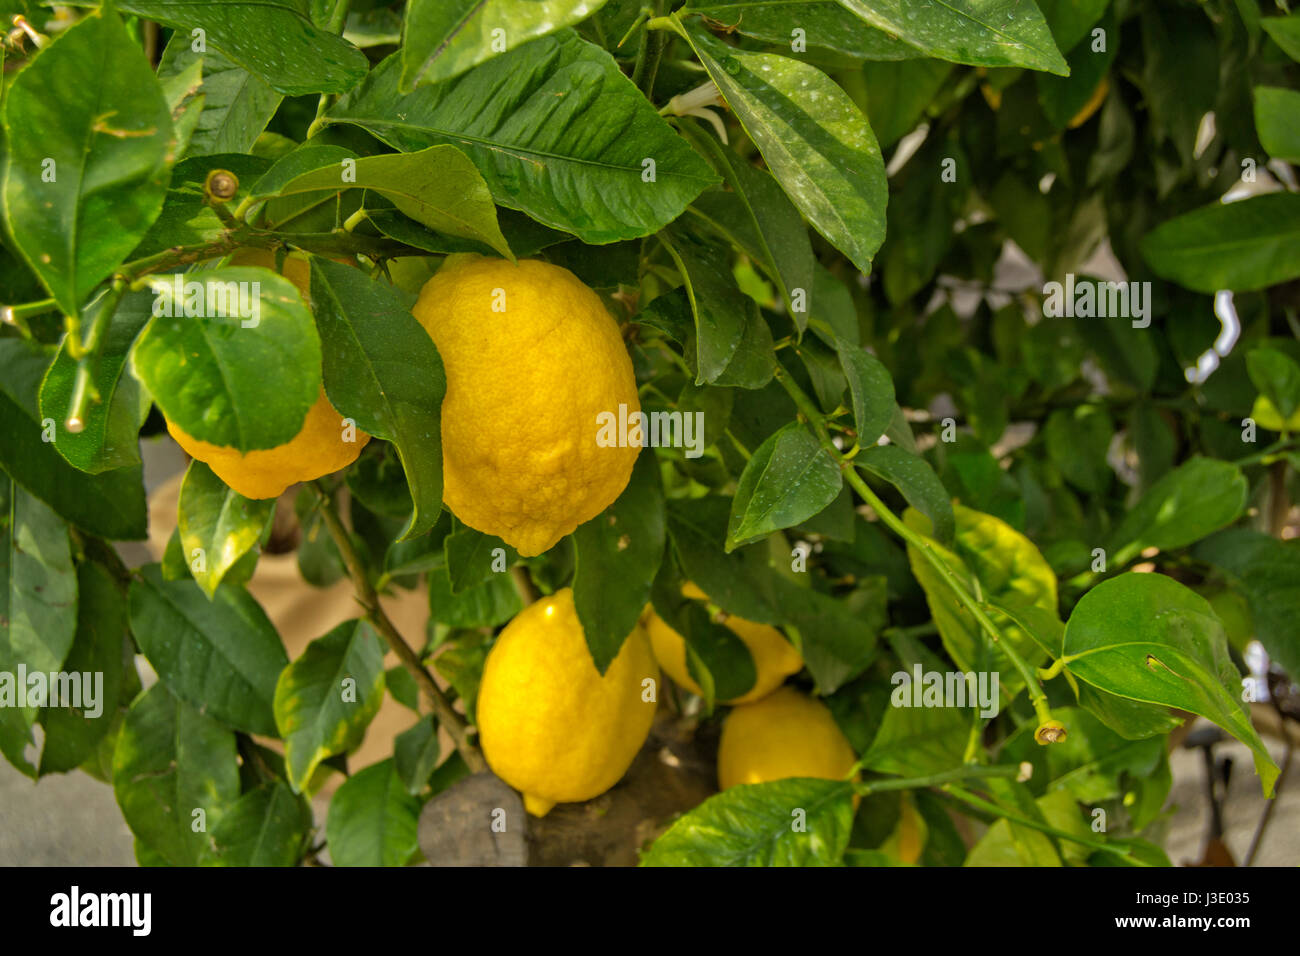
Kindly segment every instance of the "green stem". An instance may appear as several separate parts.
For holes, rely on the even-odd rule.
[[[654,25],[666,18],[657,16],[647,22],[646,27],[642,32],[642,38],[632,76],[632,82],[641,90],[648,100],[653,100],[653,90],[660,62],[666,43],[662,30]],[[663,0],[654,0],[654,13],[662,14]]]
[[[892,531],[915,549],[939,574],[958,600],[995,644],[999,645],[1025,681],[1027,692],[1041,726],[1053,720],[1045,695],[1025,661],[1011,644],[1002,640],[1001,632],[953,569],[934,551],[929,540],[905,525],[875,493],[834,444],[818,407],[778,362],[775,377],[791,397],[800,413],[809,423],[824,447],[841,467],[849,484]]]
[[[919,789],[950,784],[956,781],[997,777],[1015,778],[1019,776],[1020,768],[1008,765],[985,766],[975,765],[959,767],[925,776],[902,779],[890,779],[855,783],[853,787],[854,793],[862,796],[889,791]],[[856,764],[853,773],[861,768]]]
[[[1071,833],[1011,812],[993,803],[960,788],[949,785],[944,787],[944,792],[971,806],[1007,820],[1012,823],[1034,829],[1049,835],[1094,849],[1110,852],[1137,863],[1141,863],[1127,847],[1120,847],[1101,841]]]
[[[100,397],[93,383],[100,356],[112,318],[129,285],[126,279],[120,276],[115,278],[99,307],[85,341],[80,346],[71,402],[64,426],[71,432],[78,433],[84,428],[89,402],[99,402]],[[72,343],[69,339],[69,354],[72,353]]]

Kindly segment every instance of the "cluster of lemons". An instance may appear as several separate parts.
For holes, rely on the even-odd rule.
[[[444,365],[447,387],[441,413],[445,505],[466,525],[503,539],[525,557],[540,554],[614,502],[627,485],[639,448],[600,448],[594,440],[597,415],[623,406],[639,411],[634,371],[618,330],[596,293],[563,268],[530,259],[515,263],[474,255],[454,255],[424,286],[412,313],[433,339]],[[648,606],[606,672],[600,675],[589,651],[570,589],[565,588],[525,608],[502,630],[487,658],[476,707],[481,746],[494,773],[523,793],[528,811],[541,816],[557,803],[591,800],[619,781],[648,737],[657,707],[659,667],[687,691],[702,693],[688,671],[685,640]],[[724,623],[750,649],[758,676],[751,690],[732,701],[719,745],[718,780],[720,788],[792,777],[844,778],[852,769],[855,754],[825,705],[783,682],[803,667],[801,655],[777,629],[731,616]],[[193,457],[203,460],[233,489],[250,498],[276,497],[292,484],[329,474],[355,461],[368,436],[345,442],[342,418],[323,390],[298,436],[281,447],[244,453],[195,440],[169,422],[169,431]],[[309,303],[309,265],[291,255],[281,269]],[[235,264],[272,266],[270,252],[238,253]],[[704,593],[688,583],[684,596],[707,603]]]

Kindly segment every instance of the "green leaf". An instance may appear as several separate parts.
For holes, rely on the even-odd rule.
[[[801,333],[806,328],[808,317],[808,301],[813,293],[815,260],[805,224],[800,214],[770,174],[744,162],[732,151],[721,146],[713,136],[698,124],[685,123],[684,127],[690,139],[708,155],[713,157],[715,167],[731,189],[710,189],[701,194],[691,206],[691,211],[705,220],[714,229],[744,250],[779,287],[786,308]]]
[[[0,474],[0,676],[5,686],[0,711],[0,751],[19,770],[34,777],[36,772],[23,753],[31,742],[30,730],[37,718],[38,708],[29,703],[19,706],[27,688],[17,686],[20,665],[29,673],[57,673],[74,646],[78,617],[78,575],[73,563],[67,527],[51,509]]]
[[[226,267],[195,274],[154,278],[155,313],[137,340],[132,355],[132,369],[149,390],[168,420],[193,438],[244,452],[284,445],[300,431],[308,411],[319,397],[321,346],[311,314],[291,282],[267,269],[251,267]],[[202,315],[189,315],[191,302],[182,285],[196,281],[207,293]]]
[[[274,499],[251,500],[230,489],[201,461],[191,460],[181,485],[178,508],[178,529],[184,556],[188,559],[192,575],[207,596],[212,598],[227,571],[257,544],[274,513]]]
[[[1300,672],[1300,633],[1295,626],[1300,617],[1300,541],[1294,539],[1283,541],[1251,529],[1237,528],[1224,531],[1198,545],[1193,553],[1197,558],[1221,567],[1236,578],[1249,603],[1255,626],[1255,634],[1273,659],[1294,679]]]
[[[953,69],[950,64],[938,60],[920,58],[899,62],[877,62],[864,64],[863,72],[867,94],[866,112],[881,149],[887,149],[916,127]]]
[[[366,74],[366,56],[349,43],[314,24],[296,0],[209,0],[200,4],[186,0],[120,0],[114,5],[121,10],[191,34],[195,28],[203,30],[208,44],[282,94],[292,96],[314,93],[340,93],[352,88]]]
[[[1046,21],[1033,0],[945,0],[938,2],[917,3],[913,0],[840,0],[841,4],[867,23],[911,45],[929,57],[972,65],[997,67],[1018,66],[1065,75],[1069,70],[1055,43]]]
[[[1194,457],[1160,479],[1124,517],[1114,533],[1108,547],[1108,564],[1119,568],[1147,548],[1152,547],[1165,551],[1186,547],[1233,522],[1245,510],[1249,489],[1245,477],[1236,465],[1214,459]]]
[[[1089,28],[1093,26],[1111,4],[1111,0],[1036,0],[1048,24],[1057,47],[1068,54],[1089,32]]]
[[[735,786],[714,796],[679,818],[642,856],[641,866],[839,866],[848,844],[853,817],[852,786],[849,782],[803,778],[793,778],[765,783]]]
[[[478,168],[497,202],[594,245],[647,235],[675,219],[702,190],[717,181],[705,162],[670,128],[609,55],[566,29],[496,57],[454,80],[419,88],[405,97],[397,91],[401,61],[394,55],[375,69],[357,91],[347,95],[326,114],[329,121],[358,124],[397,149],[412,151],[445,142],[461,147]],[[648,180],[645,160],[654,160],[653,180]]]
[[[693,20],[685,25],[685,35],[718,88],[790,198],[811,223],[863,273],[870,273],[872,259],[884,238],[887,185],[879,148],[868,122],[845,92],[823,73],[810,65],[783,56],[739,50],[717,40]]]
[[[289,782],[296,792],[302,792],[323,758],[347,752],[358,746],[382,702],[384,690],[384,647],[371,625],[363,620],[346,621],[309,644],[303,654],[280,673],[274,696],[274,719],[285,744],[285,761]]]
[[[205,850],[208,836],[240,796],[239,770],[235,734],[175,698],[164,684],[156,684],[134,702],[122,726],[113,759],[113,790],[126,822],[139,841],[174,866],[195,865]],[[201,819],[205,829],[194,828]]]
[[[432,528],[441,512],[442,484],[441,405],[447,383],[441,360],[431,339],[391,289],[371,279],[358,269],[313,257],[311,287],[316,320],[322,342],[324,383],[331,402],[340,413],[353,419],[370,434],[393,442],[400,455],[415,508],[401,537],[408,540]]]
[[[239,188],[227,205],[236,207],[246,199],[252,186],[271,164],[268,160],[258,156],[229,153],[214,155],[196,156],[178,163],[172,171],[172,181],[161,213],[149,231],[130,255],[133,260],[159,254],[173,247],[199,245],[218,241],[225,235],[226,227],[211,207],[203,201],[202,188],[208,174],[212,169],[223,169],[235,175],[239,181]]]
[[[160,78],[182,74],[197,64],[201,70],[201,86],[186,102],[198,102],[200,110],[196,126],[182,155],[191,156],[249,152],[282,102],[283,96],[254,75],[213,49],[203,53],[195,52],[189,33],[177,32],[167,44],[158,71]]]
[[[1240,700],[1241,678],[1230,659],[1222,625],[1206,600],[1172,579],[1156,573],[1127,573],[1099,584],[1082,598],[1067,621],[1064,645],[1066,668],[1076,677],[1111,693],[1141,701],[1177,707],[1213,721],[1252,749],[1265,796],[1271,796],[1279,772],[1249,720],[1249,713]]]
[[[219,587],[211,601],[192,580],[163,581],[158,564],[144,566],[130,586],[129,598],[131,629],[141,650],[164,683],[183,701],[233,728],[251,733],[275,736],[277,732],[272,706],[278,677],[289,661],[276,631],[257,601],[240,587]]]
[[[223,814],[219,823],[211,831],[210,844],[199,861],[205,865],[249,867],[289,867],[298,863],[311,829],[311,809],[281,781],[275,780],[246,793]]]
[[[491,639],[483,633],[468,633],[444,648],[434,659],[434,667],[440,675],[447,679],[463,702],[471,722],[475,722],[475,707]]]
[[[453,78],[499,53],[503,53],[536,38],[578,23],[602,7],[607,0],[410,0],[406,9],[404,41],[401,48],[402,63],[401,90],[406,93],[418,85],[439,83]]]
[[[750,691],[757,680],[757,671],[753,655],[736,633],[714,621],[704,606],[699,601],[682,601],[672,614],[667,601],[662,601],[661,616],[682,638],[685,644],[688,674],[701,690],[707,708],[711,709],[717,700],[732,700]]]
[[[1112,11],[1108,11],[1099,28],[1105,31],[1106,41],[1103,51],[1094,51],[1092,42],[1080,43],[1068,56],[1069,73],[1068,78],[1039,73],[1036,78],[1040,99],[1044,112],[1058,130],[1067,128],[1088,104],[1107,74],[1119,51],[1121,34]]]
[[[954,524],[952,504],[948,493],[929,464],[922,458],[893,444],[867,448],[854,459],[856,465],[895,486],[903,495],[909,504],[927,517],[932,524],[934,537],[942,543],[950,542],[953,536]]]
[[[771,436],[754,452],[739,479],[732,506],[725,548],[729,551],[762,538],[774,531],[800,524],[824,509],[839,493],[843,480],[839,465],[821,446],[818,440],[806,426],[796,422],[785,426]]]
[[[1291,59],[1300,62],[1300,12],[1293,12],[1289,15],[1284,17],[1269,17],[1261,20],[1260,24],[1264,30]]]
[[[881,578],[867,580],[864,587],[842,597],[834,597],[794,583],[773,573],[772,584],[782,626],[798,633],[802,656],[820,694],[829,695],[864,671],[876,656],[878,636],[887,622],[886,595]]]
[[[436,719],[431,715],[426,715],[410,728],[397,736],[394,743],[394,761],[397,773],[410,795],[418,795],[425,787],[438,764],[440,752]]]
[[[41,416],[55,421],[54,445],[61,455],[77,469],[94,474],[139,464],[138,433],[149,411],[150,397],[125,367],[132,343],[149,318],[152,298],[148,293],[129,293],[118,307],[111,320],[101,353],[90,379],[101,399],[97,402],[88,402],[82,429],[77,432],[70,431],[65,424],[71,414],[78,363],[68,352],[69,340],[65,337],[42,383],[39,399]],[[102,299],[98,308],[106,307]]]
[[[792,27],[802,28],[809,47],[828,51],[859,60],[894,60],[920,56],[920,52],[890,34],[867,25],[834,0],[704,0],[687,5],[690,13],[698,13],[721,25],[729,32],[733,30],[743,35],[788,47],[793,39]]]
[[[454,595],[446,569],[433,568],[428,575],[428,589],[431,615],[434,620],[453,628],[471,628],[494,627],[508,620],[524,608],[522,600],[510,573],[494,574],[485,581]]]
[[[898,408],[895,398],[894,382],[887,368],[873,355],[862,348],[841,342],[838,348],[839,359],[848,383],[856,432],[855,441],[860,445],[868,446],[876,442],[890,424]]]
[[[1097,405],[1080,405],[1070,409],[1057,409],[1050,414],[1044,427],[1048,456],[1070,483],[1087,492],[1104,492],[1112,481],[1112,472],[1106,457],[1114,434],[1114,426],[1105,408]]]
[[[1207,111],[1215,109],[1220,77],[1218,42],[1213,25],[1203,10],[1180,10],[1162,5],[1145,5],[1139,14],[1143,49],[1141,82],[1150,119],[1151,133],[1157,141],[1171,140],[1184,169],[1195,161],[1195,146],[1201,119]],[[1187,71],[1186,63],[1200,64],[1200,70]]]
[[[52,355],[35,343],[16,338],[0,338],[0,465],[19,484],[46,503],[69,522],[92,534],[115,540],[144,538],[146,534],[146,509],[141,467],[132,465],[91,476],[75,468],[54,449],[58,426],[53,420],[44,420],[38,407],[40,385],[50,366]]]
[[[494,574],[505,573],[518,561],[517,552],[509,545],[496,536],[488,535],[468,527],[461,527],[456,531],[447,535],[443,542],[446,566],[452,593],[459,594],[469,588],[489,580]]]
[[[694,334],[685,347],[687,365],[696,369],[695,384],[735,385],[746,388],[760,388],[771,380],[775,367],[773,343],[771,333],[754,300],[741,291],[732,277],[722,250],[698,241],[675,228],[659,235],[681,273],[694,322]]]
[[[603,512],[574,530],[575,564],[573,591],[575,607],[597,670],[603,674],[616,658],[627,636],[631,633],[650,595],[651,583],[662,560],[666,537],[666,521],[658,461],[653,453],[641,453],[637,458],[630,480],[618,499]]]
[[[40,718],[46,734],[39,769],[41,775],[73,770],[88,759],[108,733],[118,710],[118,701],[122,694],[127,620],[125,600],[112,576],[101,565],[87,561],[77,566],[77,606],[75,638],[70,651],[60,668],[64,673],[83,675],[80,704],[73,706],[66,701],[44,708]]]
[[[326,825],[326,832],[331,858],[336,866],[402,866],[418,851],[417,830],[420,801],[408,793],[396,771],[393,760],[388,759],[364,769],[353,775],[338,789],[330,803]]]
[[[686,577],[710,596],[711,601],[726,611],[754,622],[776,625],[780,623],[771,582],[773,578],[766,566],[765,548],[740,549],[729,554],[723,551],[731,499],[719,495],[693,499],[669,499],[668,504],[669,530],[678,558]]]
[[[437,145],[414,152],[358,157],[346,169],[338,147],[310,147],[292,152],[277,163],[253,189],[256,197],[336,193],[352,188],[370,189],[389,199],[400,212],[423,225],[442,233],[484,243],[504,257],[514,259],[498,224],[492,195],[474,163],[457,146]],[[292,162],[291,168],[312,167],[294,176],[283,169]]]
[[[67,29],[14,78],[5,98],[3,126],[8,153],[3,190],[4,213],[14,244],[66,314],[77,316],[85,297],[121,263],[159,215],[166,190],[173,144],[170,111],[148,61],[113,12],[96,12]]]
[[[1126,740],[1138,740],[1159,735],[1164,735],[1182,725],[1183,721],[1167,708],[1144,703],[1108,693],[1088,684],[1077,684],[1079,705]]]
[[[1296,117],[1300,112],[1300,92],[1279,87],[1257,86],[1254,90],[1254,114],[1260,142],[1270,157],[1292,163],[1300,163],[1300,131],[1297,127]]]
[[[1143,237],[1140,248],[1144,259],[1158,275],[1198,292],[1213,293],[1221,289],[1248,291],[1273,286],[1300,276],[1300,195],[1283,191],[1255,196],[1228,204],[1214,203],[1167,221]]]
[[[1263,347],[1254,349],[1247,354],[1247,366],[1250,379],[1262,395],[1270,401],[1274,408],[1283,419],[1289,419],[1300,406],[1300,365],[1288,355],[1275,348]]]

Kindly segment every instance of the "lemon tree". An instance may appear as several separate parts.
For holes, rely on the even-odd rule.
[[[1273,794],[1280,772],[1258,718],[1264,696],[1300,680],[1296,497],[1300,462],[1300,199],[1295,190],[1298,17],[1278,5],[1244,2],[753,0],[429,0],[39,5],[4,1],[0,125],[0,755],[29,778],[83,771],[112,788],[142,865],[349,865],[548,860],[685,865],[1166,865],[1161,814],[1170,790],[1169,735],[1196,714],[1246,745],[1261,792]],[[272,554],[291,550],[297,600],[350,590],[347,616],[312,634],[280,633],[265,605]],[[166,546],[142,560],[169,450],[188,457]],[[20,674],[103,677],[96,706],[18,686]],[[391,603],[414,599],[428,623],[395,622]]]

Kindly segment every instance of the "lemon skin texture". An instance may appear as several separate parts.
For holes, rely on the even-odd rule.
[[[771,693],[790,675],[802,669],[803,661],[799,652],[776,628],[729,615],[724,623],[748,648],[755,664],[756,678],[754,685],[741,696],[721,702],[729,704],[745,704],[757,701]],[[642,617],[642,622],[650,638],[655,657],[660,667],[676,684],[702,697],[703,691],[690,675],[687,662],[686,647],[683,637],[647,605]],[[708,600],[702,591],[689,582],[682,591],[689,598]]]
[[[232,489],[247,498],[262,499],[278,497],[292,484],[312,480],[339,470],[354,462],[371,436],[355,429],[355,441],[344,441],[343,417],[332,407],[323,389],[307,414],[301,431],[287,443],[271,448],[242,453],[236,448],[216,445],[191,437],[168,419],[166,425],[169,433],[191,457],[204,462]]]
[[[569,588],[528,606],[503,629],[486,660],[476,708],[481,748],[493,772],[523,794],[528,813],[544,816],[555,803],[587,801],[608,790],[623,776],[648,736],[657,704],[643,699],[646,680],[658,681],[658,672],[646,636],[638,624],[602,678],[588,650]]]
[[[718,752],[718,785],[723,790],[735,785],[759,783],[795,777],[844,779],[856,762],[855,754],[827,707],[793,687],[784,687],[756,702],[735,707],[724,721]]]
[[[343,418],[331,405],[322,386],[316,402],[308,411],[301,430],[292,440],[280,446],[242,453],[237,448],[215,445],[192,437],[164,416],[168,432],[191,457],[204,462],[232,489],[247,498],[264,499],[277,497],[292,484],[315,479],[339,470],[354,462],[371,436],[355,428],[355,441],[344,441]],[[284,261],[282,275],[293,283],[309,306],[310,263],[306,258],[290,255]],[[230,258],[230,265],[266,267],[274,270],[275,256],[270,250],[245,248],[234,251]]]
[[[597,295],[566,269],[536,260],[509,261],[473,255],[452,255],[423,288],[413,313],[435,341],[446,371],[447,387],[441,413],[445,504],[464,524],[503,539],[525,557],[539,554],[613,503],[627,485],[639,448],[598,446],[598,415],[627,406],[628,415],[640,409],[632,365],[616,324]]]

